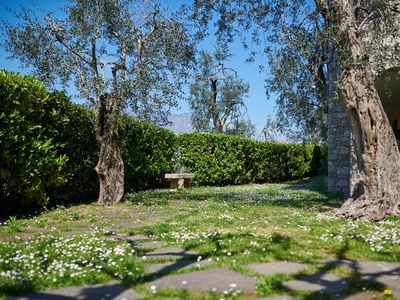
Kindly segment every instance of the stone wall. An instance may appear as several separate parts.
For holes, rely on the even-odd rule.
[[[328,174],[326,178],[326,185],[329,192],[338,192],[342,193],[346,199],[350,194],[350,181],[351,151],[350,153],[351,145],[351,134],[349,124],[344,106],[337,97],[333,97],[330,99],[328,119]]]

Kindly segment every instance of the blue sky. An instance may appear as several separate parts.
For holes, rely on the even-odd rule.
[[[265,77],[265,73],[261,74],[258,71],[258,65],[266,63],[265,57],[258,56],[254,63],[249,64],[244,62],[248,55],[243,49],[239,41],[233,43],[231,49],[233,56],[226,65],[234,69],[238,72],[238,76],[250,84],[250,92],[246,100],[247,112],[250,119],[256,126],[256,138],[262,138],[261,133],[268,115],[274,116],[275,101],[274,97],[268,99],[265,94],[264,83]],[[46,11],[50,11],[57,12],[64,1],[44,0],[0,0],[0,17],[2,21],[5,20],[15,24],[16,20],[12,14],[6,8],[18,9],[21,6],[34,7],[38,7]],[[18,72],[24,74],[29,73],[30,70],[22,69],[18,61],[7,60],[8,54],[0,47],[0,68],[10,71]],[[161,2],[172,9],[179,7],[182,3],[190,3],[186,0],[162,0]],[[214,39],[209,37],[206,41],[200,44],[200,48],[211,51],[214,47]],[[174,113],[182,113],[189,112],[188,104],[184,101],[179,101],[180,108],[171,110]],[[72,89],[67,91],[75,95]],[[82,100],[76,99],[73,101],[82,102]],[[0,44],[4,38],[1,35]]]

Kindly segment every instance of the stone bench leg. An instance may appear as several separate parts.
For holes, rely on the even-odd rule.
[[[170,188],[173,189],[178,189],[179,187],[178,179],[174,178],[171,178],[170,181]]]
[[[179,178],[178,181],[178,189],[182,189],[184,186],[184,179],[183,178]]]
[[[184,188],[190,188],[191,186],[191,178],[185,178],[184,181]]]

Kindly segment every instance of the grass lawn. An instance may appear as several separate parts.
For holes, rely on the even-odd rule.
[[[324,193],[323,178],[318,177],[296,182],[277,184],[257,184],[240,186],[196,188],[178,191],[160,190],[126,195],[126,202],[110,207],[103,207],[96,204],[57,208],[29,218],[21,219],[11,218],[0,225],[0,298],[12,294],[55,287],[113,281],[119,281],[141,293],[145,299],[161,299],[165,297],[175,297],[185,299],[221,299],[221,295],[216,293],[202,294],[166,289],[153,293],[144,286],[149,279],[145,274],[145,267],[152,259],[142,259],[148,249],[136,247],[134,243],[126,241],[115,241],[105,238],[112,232],[151,236],[155,240],[165,241],[170,245],[192,250],[204,258],[211,258],[214,263],[213,267],[222,267],[258,278],[258,296],[276,295],[285,292],[280,284],[294,276],[281,274],[270,276],[259,275],[244,267],[250,263],[280,261],[284,260],[309,263],[311,267],[300,274],[312,274],[327,266],[316,261],[325,258],[342,258],[377,261],[400,262],[400,217],[391,217],[380,223],[339,219],[333,216],[332,210],[341,205],[340,197]],[[382,299],[391,299],[391,295],[385,295],[381,286],[364,282],[343,266],[331,270],[335,275],[347,279],[350,284],[348,290],[371,290],[374,295]],[[291,291],[293,295],[307,299],[328,297],[324,294],[314,295]],[[224,299],[253,298],[257,295],[231,295],[224,295]],[[172,273],[185,273],[194,269],[183,269]]]

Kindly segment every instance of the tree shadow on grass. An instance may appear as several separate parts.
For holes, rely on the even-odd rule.
[[[25,294],[31,292],[35,290],[35,284],[31,281],[25,278],[24,279],[16,283],[3,283],[0,287],[0,299],[2,295],[18,295]]]
[[[366,287],[370,291],[382,292],[385,288],[376,279],[384,275],[389,275],[393,272],[381,272],[372,274],[368,281],[361,278],[358,273],[357,261],[352,261],[354,272],[341,278],[333,277],[329,274],[339,265],[335,262],[331,262],[321,263],[320,266],[314,274],[305,276],[301,274],[294,276],[294,279],[300,280],[306,284],[314,285],[318,284],[321,288],[317,291],[305,292],[300,292],[283,285],[283,282],[289,279],[284,276],[274,281],[272,286],[274,293],[283,294],[290,294],[294,296],[299,296],[304,299],[310,300],[321,299],[340,299],[360,292],[362,287]],[[160,267],[157,271],[146,274],[141,278],[140,283],[149,285],[154,281],[175,272],[191,266],[194,261],[190,259],[191,254],[187,254],[185,249],[182,253],[173,253],[178,258],[175,262],[170,262]],[[290,251],[294,242],[284,235],[274,234],[270,240],[271,247],[267,247],[267,251],[273,252],[272,257],[277,260],[290,260],[284,253]],[[221,245],[221,240],[228,239],[236,239],[254,237],[250,234],[228,234],[224,235],[216,236],[211,239],[214,244],[214,251],[198,253],[204,259],[214,256],[218,257],[227,254],[223,252],[224,248]],[[346,243],[343,247],[337,251],[336,256],[339,263],[345,258],[348,247]],[[131,282],[130,285],[134,287],[137,282]],[[232,256],[238,253],[232,252]],[[129,285],[129,283],[125,281],[125,285]]]
[[[302,282],[293,282],[290,284],[286,284],[282,281],[275,283],[275,288],[282,294],[291,294],[297,296],[301,295],[302,299],[308,300],[325,299],[343,299],[359,293],[365,290],[382,293],[385,288],[381,281],[382,279],[400,272],[400,268],[396,271],[392,270],[368,273],[359,273],[362,269],[361,262],[354,260],[346,259],[346,253],[348,249],[348,241],[346,240],[343,246],[336,253],[336,258],[328,261],[322,261],[317,271],[310,275],[305,276],[301,274],[295,275],[294,279]],[[338,267],[346,267],[352,270],[340,278],[333,276],[331,272]],[[303,288],[308,288],[310,292],[300,292],[295,288],[300,286],[301,284]]]
[[[229,202],[244,202],[255,205],[272,206],[301,208],[309,210],[311,207],[318,211],[324,211],[339,207],[343,203],[342,196],[337,194],[328,193],[324,186],[323,179],[321,176],[297,181],[293,182],[285,183],[283,187],[277,188],[272,187],[248,189],[241,190],[233,187],[232,190],[221,191],[217,189],[214,191],[198,189],[191,190],[165,191],[148,192],[136,194],[132,194],[127,197],[129,202],[152,205],[156,204],[166,204],[170,201],[176,200],[199,201],[211,200]]]
[[[175,251],[163,253],[162,255],[168,255],[175,261],[169,261],[165,263],[157,263],[155,260],[156,268],[150,268],[148,273],[144,274],[139,280],[133,280],[127,276],[122,279],[122,285],[134,287],[138,284],[145,284],[149,285],[152,282],[163,277],[170,275],[182,270],[193,271],[193,269],[199,270],[197,264],[198,262],[201,267],[210,265],[202,262],[207,262],[209,258],[226,256],[226,249],[224,241],[229,240],[242,240],[250,238],[254,239],[254,235],[245,233],[239,234],[234,234],[232,233],[222,234],[217,233],[208,239],[211,244],[208,248],[213,250],[200,252],[195,254],[189,250],[201,245],[195,242],[184,250],[180,251]],[[290,237],[276,233],[274,233],[269,241],[265,244],[266,248],[265,250],[257,249],[259,250],[252,249],[252,252],[257,255],[258,250],[260,255],[266,252],[274,252],[273,256],[278,260],[287,258],[283,253],[288,252],[293,245],[293,242]],[[241,251],[246,248],[244,244],[243,249],[230,249],[232,257],[243,252]],[[158,254],[146,254],[146,259],[157,258]],[[267,243],[271,245],[271,247],[267,247]],[[201,257],[200,261],[197,260]]]

